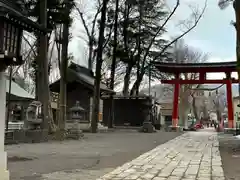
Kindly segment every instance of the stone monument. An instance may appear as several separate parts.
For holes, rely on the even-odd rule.
[[[85,128],[89,128],[88,125],[90,123],[85,121],[85,117],[86,111],[80,105],[79,101],[76,101],[76,105],[71,108],[70,107],[69,113],[69,117],[67,121],[66,122],[66,127],[65,125],[67,132],[68,130],[68,137],[72,138],[73,139],[79,139],[82,135],[82,130]],[[87,124],[87,126],[83,126],[86,124]]]
[[[33,102],[29,104],[29,106],[26,111],[26,117],[25,128],[28,129],[33,130],[40,129],[40,126],[42,122],[42,103],[38,101],[33,101]]]
[[[152,109],[154,103],[151,97],[149,97],[144,103],[143,105],[145,106],[144,111],[144,117],[145,115],[143,125],[140,130],[140,132],[149,133],[151,133],[156,132],[156,131],[153,125],[153,122],[151,121]]]

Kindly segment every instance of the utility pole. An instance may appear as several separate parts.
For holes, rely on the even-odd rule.
[[[118,37],[118,20],[119,4],[119,0],[116,0],[115,8],[115,12],[114,27],[114,40],[113,53],[113,57],[111,67],[110,85],[110,89],[114,91],[115,76],[116,62],[116,56],[118,41],[117,43]],[[110,98],[111,102],[110,116],[108,120],[108,128],[113,128],[114,116],[114,98],[112,94],[111,94]]]

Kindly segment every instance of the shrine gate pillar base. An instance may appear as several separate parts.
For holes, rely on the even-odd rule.
[[[178,81],[174,84],[174,94],[173,105],[172,120],[172,124],[173,128],[177,128],[178,126],[178,118],[179,120],[178,116],[179,118],[178,111],[179,97],[180,85]],[[179,80],[179,74],[176,74],[176,79]]]
[[[234,128],[234,113],[233,106],[232,91],[232,85],[231,78],[230,74],[227,74],[227,80],[226,84],[227,92],[227,96],[228,112],[228,128]]]
[[[5,133],[5,125],[6,103],[6,79],[5,74],[4,72],[0,72],[0,109],[0,174],[1,180],[9,180],[9,173],[7,169],[7,154],[4,149]]]

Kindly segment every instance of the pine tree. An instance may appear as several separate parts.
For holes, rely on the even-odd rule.
[[[166,17],[168,13],[164,9],[164,4],[159,0],[151,0],[147,1],[141,0],[133,0],[129,1],[125,1],[120,3],[119,10],[118,33],[118,42],[116,55],[122,62],[126,64],[126,70],[124,80],[124,85],[123,94],[127,96],[130,82],[130,78],[133,70],[136,69],[136,73],[139,78],[140,83],[142,79],[142,74],[146,72],[145,66],[150,60],[154,58],[155,54],[161,50],[166,43],[166,42],[161,36],[165,31],[163,28],[159,29],[163,21]],[[135,88],[138,89],[140,84],[138,83]],[[113,43],[108,44],[112,46]],[[109,55],[113,55],[110,52]],[[113,42],[113,40],[109,41]]]

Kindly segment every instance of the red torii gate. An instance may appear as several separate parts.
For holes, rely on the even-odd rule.
[[[233,123],[234,117],[233,105],[232,96],[232,83],[238,83],[239,81],[231,77],[232,72],[237,72],[237,63],[235,62],[210,63],[186,63],[184,64],[174,63],[152,62],[150,63],[157,68],[160,72],[165,73],[169,73],[174,75],[175,79],[169,80],[161,80],[161,83],[166,84],[173,84],[174,86],[174,95],[173,104],[172,119],[172,123],[173,127],[177,127],[178,125],[178,102],[180,86],[182,84],[226,84],[227,91],[228,113],[228,125],[229,129],[234,127]],[[226,75],[226,79],[219,80],[215,79],[206,79],[206,74],[208,73],[225,73]],[[181,78],[181,73],[199,73],[199,78],[195,80],[195,79],[188,80],[182,79]]]

